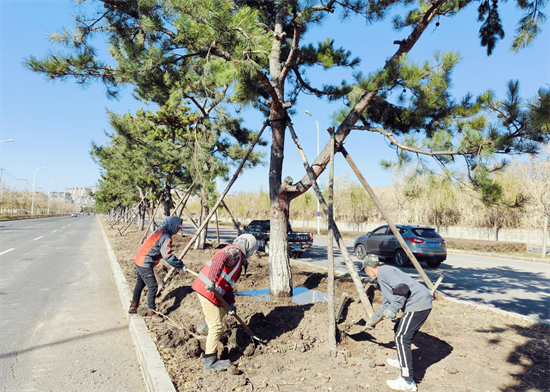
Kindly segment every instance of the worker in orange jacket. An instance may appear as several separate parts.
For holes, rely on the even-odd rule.
[[[214,291],[221,295],[231,307],[229,314],[235,314],[236,310],[233,287],[240,277],[242,269],[247,265],[248,260],[258,249],[258,243],[252,234],[243,234],[236,238],[234,243],[216,252],[213,256],[204,266],[192,285],[192,289],[196,291],[204,313],[208,333],[204,358],[205,362],[204,371],[216,370],[220,371],[228,369],[231,365],[231,360],[218,360],[216,352],[216,347],[221,335],[223,317],[228,313],[215,296]]]
[[[165,219],[161,225],[142,245],[134,259],[135,266],[137,274],[137,278],[132,300],[128,313],[137,313],[142,291],[146,285],[148,289],[147,300],[147,319],[156,322],[162,322],[164,319],[155,312],[156,307],[155,303],[158,287],[153,268],[157,266],[162,258],[169,264],[175,268],[185,271],[186,267],[184,263],[172,254],[172,235],[176,234],[182,227],[183,220],[176,216],[170,216]]]

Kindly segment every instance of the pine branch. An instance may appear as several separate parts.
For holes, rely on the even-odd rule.
[[[427,28],[430,22],[437,16],[440,9],[445,4],[446,0],[436,0],[425,13],[420,21],[406,39],[400,42],[398,50],[394,54],[386,63],[383,70],[388,70],[397,64],[402,55],[407,53],[411,50]],[[339,126],[334,135],[337,145],[340,145],[351,131],[356,122],[359,120],[362,114],[378,93],[380,86],[376,86],[375,90],[366,92],[359,100],[343,122]],[[315,160],[311,166],[316,166],[314,172],[317,177],[325,168],[330,158],[328,143]],[[310,187],[311,183],[308,176],[304,176],[297,184],[292,185],[289,190],[292,194],[292,198],[297,197]],[[305,189],[303,192],[298,189]]]
[[[394,134],[390,131],[378,127],[362,126],[355,126],[351,128],[354,130],[364,130],[372,132],[377,132],[383,135],[389,139],[395,146],[405,151],[412,152],[418,154],[431,156],[466,155],[471,155],[479,153],[479,149],[469,150],[455,150],[437,151],[433,151],[425,150],[406,145],[400,142],[396,139]],[[481,144],[479,147],[482,148]]]
[[[294,35],[292,45],[290,52],[284,65],[281,74],[280,82],[281,88],[284,84],[287,76],[290,69],[294,67],[296,59],[299,49],[299,43],[301,36],[301,27],[299,23],[296,23],[293,19],[293,23]]]

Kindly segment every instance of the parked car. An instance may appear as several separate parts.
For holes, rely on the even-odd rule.
[[[287,233],[289,249],[291,257],[300,258],[305,251],[309,250],[313,242],[313,234],[308,232],[294,232],[288,223],[288,231]],[[270,246],[269,242],[270,234],[270,220],[254,220],[248,225],[243,228],[244,232],[251,234],[256,238],[259,244],[259,249],[268,254]]]
[[[77,217],[77,214],[76,213],[72,213],[71,216],[72,217]]]
[[[447,253],[445,240],[432,228],[427,226],[397,225],[396,226],[417,260],[425,262],[431,267],[436,268],[447,258]],[[366,254],[375,254],[394,261],[398,266],[405,267],[411,262],[388,225],[384,225],[377,228],[371,232],[356,238],[354,245],[355,254],[361,261]]]

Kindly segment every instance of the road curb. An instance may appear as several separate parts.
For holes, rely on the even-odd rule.
[[[504,310],[470,301],[459,299],[452,297],[444,291],[438,290],[442,295],[443,300],[459,304],[480,310],[493,312],[494,313],[521,320],[550,325],[550,321],[545,320],[532,317]],[[317,265],[313,266],[299,260],[293,260],[291,261],[306,265],[311,268],[327,271],[326,267],[319,266]],[[343,274],[335,271],[335,276],[345,277],[349,276],[349,272]],[[364,283],[369,281],[368,276],[367,278],[360,276],[362,282]]]
[[[167,371],[143,318],[136,314],[127,314],[126,319],[136,352],[142,373],[148,392],[177,392]],[[98,223],[101,229],[108,253],[110,262],[121,302],[124,309],[130,304],[132,297],[131,290],[119,264],[115,254],[110,244],[104,229],[98,217]]]
[[[470,307],[480,310],[493,312],[494,313],[512,318],[549,325],[550,325],[550,321],[548,321],[508,311],[477,303],[459,299],[451,297],[443,291],[440,292],[443,293],[444,300]]]
[[[518,256],[508,255],[504,255],[497,253],[489,253],[470,251],[459,250],[451,249],[447,249],[448,253],[463,254],[479,256],[515,260],[544,263],[550,261],[542,258],[537,258]]]

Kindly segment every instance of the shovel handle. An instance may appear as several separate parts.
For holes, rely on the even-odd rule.
[[[248,326],[240,317],[238,314],[234,313],[233,315],[245,330],[252,338],[257,340],[261,342],[261,341],[262,340],[255,336],[251,329]],[[213,292],[215,296],[226,310],[229,311],[227,312],[232,311],[231,307],[217,291],[213,291]],[[187,267],[185,271],[197,277],[198,277],[198,274],[192,270],[188,269]]]

